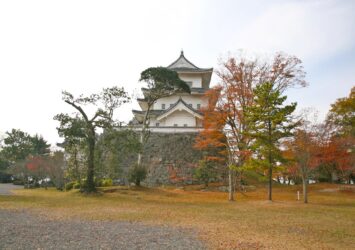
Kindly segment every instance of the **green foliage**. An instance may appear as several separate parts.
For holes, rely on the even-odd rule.
[[[3,142],[1,153],[2,159],[13,163],[20,160],[24,160],[27,156],[32,155],[34,156],[39,155],[47,155],[50,151],[50,145],[42,137],[38,135],[32,136],[20,130],[14,129],[13,128],[10,132],[6,132],[6,136]]]
[[[72,189],[81,189],[86,187],[86,182],[84,181],[86,181],[84,178],[83,181],[82,179],[80,183],[79,181],[74,181],[66,183],[65,188],[66,191],[68,191]]]
[[[3,157],[0,150],[0,183],[6,183],[11,182],[11,174],[9,174],[8,168],[10,165],[9,161],[8,161],[5,159]]]
[[[118,125],[119,123],[113,119],[114,111],[121,105],[130,101],[130,98],[123,88],[113,87],[111,88],[104,88],[101,93],[88,96],[81,95],[75,99],[71,93],[64,91],[63,94],[63,101],[73,107],[76,111],[75,115],[70,115],[62,113],[55,116],[54,119],[59,121],[61,125],[57,128],[60,136],[64,137],[65,143],[76,146],[85,143],[87,147],[87,163],[86,167],[87,171],[85,192],[95,192],[95,186],[94,180],[95,176],[95,147],[97,139],[96,128],[109,129]],[[89,117],[84,108],[89,107],[95,107],[96,109],[92,117]]]
[[[82,141],[86,138],[85,127],[85,123],[84,119],[80,118],[78,114],[73,117],[72,117],[67,114],[62,114],[55,115],[54,119],[59,121],[61,126],[57,127],[57,128],[59,136],[64,138],[65,142],[65,146],[68,145],[77,144]]]
[[[327,119],[327,123],[335,127],[338,133],[342,135],[348,135],[355,136],[355,86],[351,90],[349,97],[341,98],[337,99],[335,103],[331,105],[331,109],[328,114]]]
[[[81,183],[78,181],[73,181],[66,184],[65,187],[66,190],[77,189],[85,188],[86,186],[86,180],[84,179],[80,181],[82,182]],[[109,178],[104,178],[102,179],[95,179],[95,186],[98,187],[105,187],[112,186],[113,184],[113,180]]]
[[[82,179],[85,175],[85,171],[87,167],[87,147],[85,143],[82,143],[78,142],[78,144],[65,144],[64,148],[67,155],[66,160],[66,166],[65,175],[67,179],[77,181]]]
[[[269,83],[264,83],[257,86],[254,91],[255,98],[252,106],[248,108],[247,117],[250,121],[250,131],[248,134],[253,140],[253,148],[258,157],[254,159],[260,166],[269,167],[275,166],[275,163],[283,160],[280,149],[280,145],[281,139],[292,136],[292,131],[298,124],[292,121],[291,115],[294,111],[296,107],[296,102],[289,105],[283,105],[287,97],[286,96],[282,96],[278,90],[273,89],[273,84]]]
[[[31,136],[30,139],[31,145],[32,143],[31,150],[32,150],[31,154],[34,155],[48,155],[50,152],[50,144],[47,143],[47,141],[45,141],[43,137],[36,134],[35,136]]]
[[[207,188],[209,182],[213,180],[217,175],[216,170],[214,164],[214,162],[205,160],[201,160],[200,162],[199,160],[199,165],[195,170],[194,177],[203,182]]]
[[[42,138],[44,137],[38,135],[32,136],[20,130],[13,129],[10,131],[6,132],[6,135],[2,143],[0,153],[0,182],[9,182],[11,175],[16,175],[19,179],[24,177],[27,171],[22,163],[30,156],[44,156],[49,154],[50,150],[50,145]]]
[[[248,184],[249,185],[258,185],[262,183],[262,184],[267,183],[268,179],[266,178],[268,177],[263,174],[259,172],[254,169],[252,170],[247,170],[243,172],[243,178],[244,182]]]
[[[88,155],[87,151],[87,146],[84,140],[71,140],[70,138],[66,138],[64,142],[65,143],[60,144],[59,146],[63,147],[66,153],[66,158],[65,165],[66,163],[65,175],[66,179],[77,181],[83,179],[86,173],[87,165],[87,155]]]
[[[60,151],[54,151],[48,158],[48,168],[47,173],[54,185],[58,190],[63,190],[64,186],[64,177],[65,159],[64,152]]]
[[[149,124],[150,111],[154,103],[159,99],[165,97],[170,96],[178,92],[192,93],[187,83],[180,79],[177,72],[164,67],[152,67],[145,70],[141,73],[140,81],[146,82],[148,88],[144,95],[148,106],[143,120],[143,124],[141,138],[141,143],[144,144],[147,140],[150,134],[145,132]]]
[[[332,175],[334,173],[336,173],[336,166],[335,164],[323,163],[317,167],[317,170],[315,174],[315,178],[320,182],[326,182],[331,183],[333,182]]]
[[[132,166],[129,172],[129,181],[135,183],[136,186],[140,186],[141,181],[142,181],[146,178],[147,172],[146,167],[142,165],[137,165]]]
[[[98,187],[105,187],[112,186],[113,184],[113,180],[109,178],[102,178],[104,179],[100,179],[96,181],[97,188]]]
[[[141,142],[140,144],[137,132],[130,130],[127,129],[123,130],[106,130],[100,137],[96,145],[96,168],[98,178],[108,177],[114,179],[123,177],[123,172],[122,165],[129,161],[133,157],[141,150]]]
[[[144,70],[141,74],[140,82],[141,80],[147,83],[149,91],[148,95],[145,97],[150,100],[156,100],[165,96],[168,96],[177,92],[183,92],[190,93],[190,88],[184,81],[180,79],[176,71],[169,70],[168,68],[162,67],[154,67]]]
[[[23,160],[32,152],[32,148],[31,139],[30,135],[20,130],[12,129],[11,132],[6,132],[6,136],[3,142],[4,145],[3,145],[1,153],[4,159],[8,160],[9,162],[13,163],[19,160]]]
[[[80,183],[76,181],[73,186],[74,189],[80,189],[81,188],[81,184]]]
[[[23,180],[19,179],[15,179],[13,182],[14,185],[24,185],[25,184]]]
[[[113,184],[113,180],[108,178],[106,179],[104,179],[102,183],[102,186],[105,187],[112,186]]]
[[[253,140],[252,143],[252,148],[256,156],[252,164],[256,164],[265,169],[268,168],[269,186],[269,200],[272,200],[272,172],[279,162],[285,162],[280,147],[281,139],[289,137],[292,135],[292,130],[299,124],[292,121],[291,115],[294,111],[296,107],[296,103],[292,103],[291,105],[283,105],[287,97],[286,96],[282,96],[279,90],[275,89],[273,83],[266,82],[259,85],[254,89],[254,102],[252,106],[247,109],[247,118],[250,122],[250,126],[248,134]]]
[[[66,190],[76,189],[80,189],[85,187],[85,180],[82,180],[81,183],[78,181],[73,181],[66,184],[65,187]]]
[[[68,191],[69,191],[75,187],[73,186],[77,183],[75,182],[69,182],[65,184],[65,190]]]
[[[148,139],[150,134],[145,130],[148,128],[150,120],[150,111],[156,101],[161,98],[165,97],[170,96],[178,92],[182,92],[191,93],[190,88],[187,83],[180,79],[177,72],[164,67],[154,67],[144,70],[141,74],[140,81],[146,82],[148,88],[144,94],[147,105],[142,123],[142,128],[139,141],[142,145],[143,150],[144,146]],[[140,150],[138,153],[138,165],[142,164],[141,163],[141,159],[142,153]],[[138,184],[140,183],[139,178],[137,180]]]

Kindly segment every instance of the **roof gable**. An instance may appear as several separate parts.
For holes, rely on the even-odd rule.
[[[203,117],[201,113],[190,106],[180,97],[178,101],[172,106],[168,109],[163,112],[157,116],[157,120],[160,120],[167,117],[174,112],[178,110],[178,111],[182,111],[183,110],[198,118],[202,119]]]
[[[185,57],[183,51],[181,51],[180,57],[178,59],[168,66],[169,69],[183,69],[181,68],[188,69],[199,69],[198,67],[193,64],[188,60]]]

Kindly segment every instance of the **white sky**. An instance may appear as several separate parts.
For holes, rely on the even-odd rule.
[[[71,108],[61,100],[61,91],[66,90],[75,94],[98,92],[103,88],[116,85],[123,86],[129,93],[137,93],[141,86],[138,82],[140,72],[146,68],[156,66],[167,66],[178,57],[182,48],[186,57],[199,67],[218,67],[218,58],[229,52],[235,52],[241,49],[251,52],[271,53],[281,51],[297,56],[303,60],[310,87],[289,91],[289,100],[298,102],[299,107],[313,107],[320,111],[321,117],[325,115],[331,103],[340,97],[347,96],[355,82],[355,1],[349,0],[249,1],[229,1],[225,0],[205,1],[184,0],[174,1],[48,1],[12,1],[0,1],[0,134],[15,127],[31,134],[39,133],[52,144],[60,141],[56,130],[57,122],[52,119],[55,114],[62,112],[73,112]],[[139,106],[134,102],[117,113],[119,119],[129,121],[132,115],[130,110]],[[216,84],[215,76],[212,81]]]

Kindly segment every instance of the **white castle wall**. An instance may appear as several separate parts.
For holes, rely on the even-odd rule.
[[[188,104],[192,104],[192,107],[196,110],[199,103],[201,106],[202,107],[206,105],[207,103],[207,101],[205,97],[201,95],[175,95],[173,96],[167,97],[159,99],[153,106],[153,109],[156,110],[161,110],[162,108],[162,104],[165,104],[165,109],[167,109],[172,105],[176,103],[180,97]]]
[[[151,117],[150,123],[151,131],[154,132],[170,133],[193,132],[197,132],[202,125],[202,121],[197,119],[191,114],[186,111],[182,110],[177,110],[169,115],[169,116],[159,121],[155,118]],[[162,98],[156,101],[152,108],[154,110],[160,110],[164,109],[167,110],[179,100],[181,97],[185,103],[192,106],[192,108],[197,110],[207,105],[208,101],[206,97],[202,94],[198,94],[181,94],[168,97]],[[179,73],[179,77],[183,80],[190,83],[190,87],[195,88],[202,88],[202,74],[186,73]],[[159,126],[156,124],[159,123]]]
[[[175,124],[179,127],[184,127],[185,125],[189,127],[194,127],[201,124],[196,124],[196,118],[187,112],[185,111],[176,111],[169,115],[168,117],[158,121],[156,119],[152,118],[151,118],[150,122],[150,126],[155,127],[157,123],[159,123],[159,127],[164,127],[168,126],[171,127],[175,126]]]
[[[185,111],[175,111],[169,116],[165,119],[165,126],[174,126],[175,124],[180,127],[183,127],[186,123],[186,126],[191,127],[195,127],[196,125],[196,119],[190,114]]]
[[[179,78],[184,81],[187,82],[192,82],[192,87],[195,88],[201,88],[202,86],[202,79],[201,75],[199,75],[193,76],[189,74],[189,75],[183,73],[179,73]]]

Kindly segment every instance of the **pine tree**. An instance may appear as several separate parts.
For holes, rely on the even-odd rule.
[[[297,125],[292,119],[291,115],[294,111],[296,107],[296,103],[292,103],[291,105],[283,105],[288,96],[282,96],[279,90],[275,89],[272,83],[267,82],[257,86],[254,90],[254,103],[248,110],[247,114],[248,118],[251,123],[248,135],[253,139],[253,147],[256,157],[253,161],[260,166],[266,167],[268,170],[269,188],[268,199],[272,201],[272,172],[277,163],[283,161],[280,146],[281,139],[291,136],[292,129]]]

